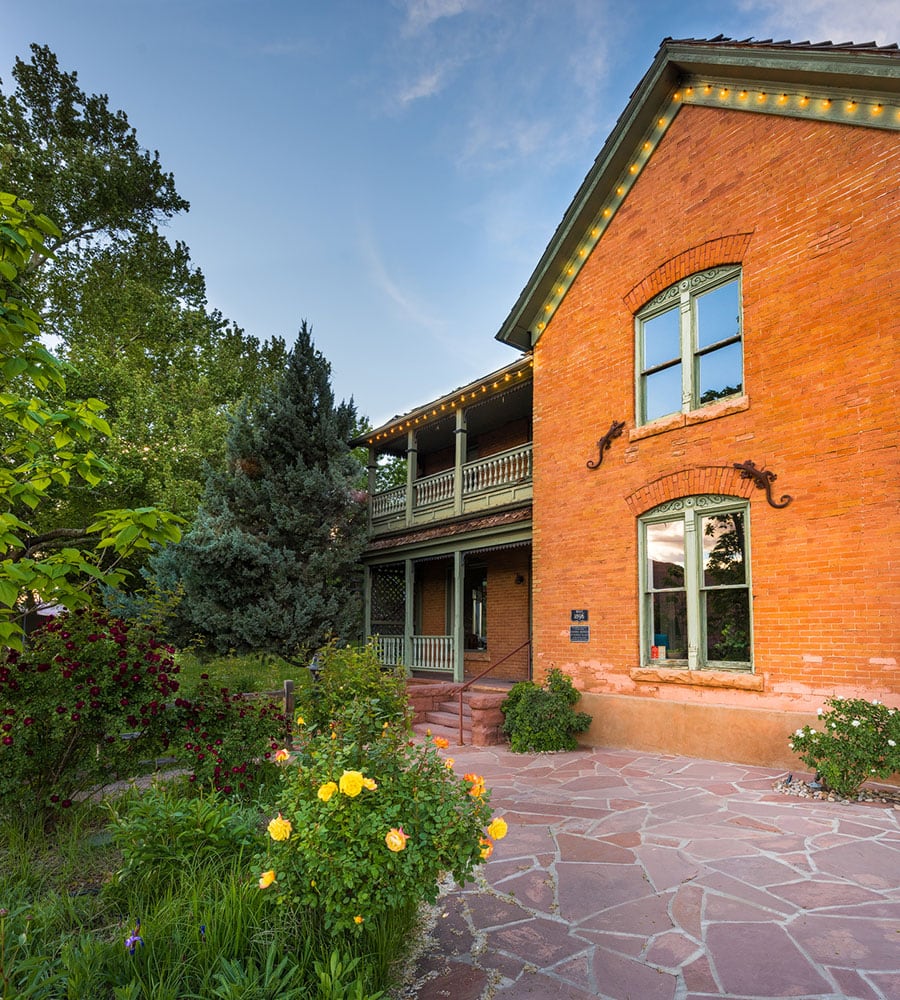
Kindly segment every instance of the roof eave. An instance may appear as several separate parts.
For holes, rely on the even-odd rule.
[[[526,352],[532,349],[537,338],[531,324],[547,298],[563,264],[574,254],[585,228],[589,226],[608,191],[625,168],[634,146],[650,127],[660,106],[686,76],[709,75],[722,79],[777,80],[786,84],[864,89],[868,92],[896,95],[900,90],[900,67],[896,50],[844,50],[831,47],[762,46],[753,44],[682,41],[664,40],[651,66],[639,82],[518,299],[497,334],[496,339]]]

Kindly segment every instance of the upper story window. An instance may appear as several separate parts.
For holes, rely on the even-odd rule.
[[[691,275],[660,293],[639,312],[636,318],[637,340],[637,403],[638,423],[643,424],[671,414],[692,410],[725,397],[742,394],[743,388],[743,368],[740,266],[725,266]]]

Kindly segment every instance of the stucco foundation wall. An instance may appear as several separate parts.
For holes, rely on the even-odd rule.
[[[894,132],[688,106],[677,117],[534,347],[534,608],[535,678],[559,666],[596,706],[593,741],[788,766],[787,735],[833,694],[858,695],[900,706],[900,560],[897,547],[900,420],[897,361],[900,222],[900,145]],[[640,679],[638,517],[658,503],[680,496],[716,492],[748,498],[755,689]],[[730,262],[742,264],[744,395],[638,429],[635,414],[635,313],[653,294],[691,273]],[[793,503],[779,510],[730,467],[747,459],[777,474],[773,497],[791,494]],[[596,471],[585,468],[613,419],[626,422]],[[571,609],[589,610],[590,643],[570,643]]]
[[[715,760],[730,761],[803,772],[805,768],[787,746],[791,733],[805,724],[816,725],[816,715],[681,702],[661,701],[644,698],[584,693],[575,710],[587,712],[594,717],[590,729],[579,737],[581,743],[592,746],[617,747],[660,753],[670,753]]]

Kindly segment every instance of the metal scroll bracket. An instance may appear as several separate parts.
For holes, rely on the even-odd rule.
[[[596,461],[588,461],[586,464],[588,469],[597,469],[602,464],[604,453],[610,446],[612,441],[622,435],[626,422],[614,420],[605,435],[597,442],[598,454]]]
[[[777,478],[776,474],[768,470],[758,468],[753,461],[748,460],[742,463],[734,463],[733,468],[741,472],[741,479],[752,479],[758,489],[765,489],[767,502],[774,508],[784,508],[792,502],[793,496],[785,494],[781,496],[780,502],[775,502],[772,496],[772,485]]]

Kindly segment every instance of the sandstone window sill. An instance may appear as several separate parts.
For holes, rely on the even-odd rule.
[[[713,670],[703,671],[692,671],[684,669],[653,667],[631,668],[630,673],[631,679],[638,683],[669,684],[721,689],[723,688],[762,692],[764,688],[764,677],[755,674]]]
[[[686,413],[679,413],[660,418],[650,423],[629,429],[629,441],[639,440],[677,429],[681,429],[736,413],[748,410],[750,406],[749,396],[744,395],[723,400],[716,403],[712,403]]]

